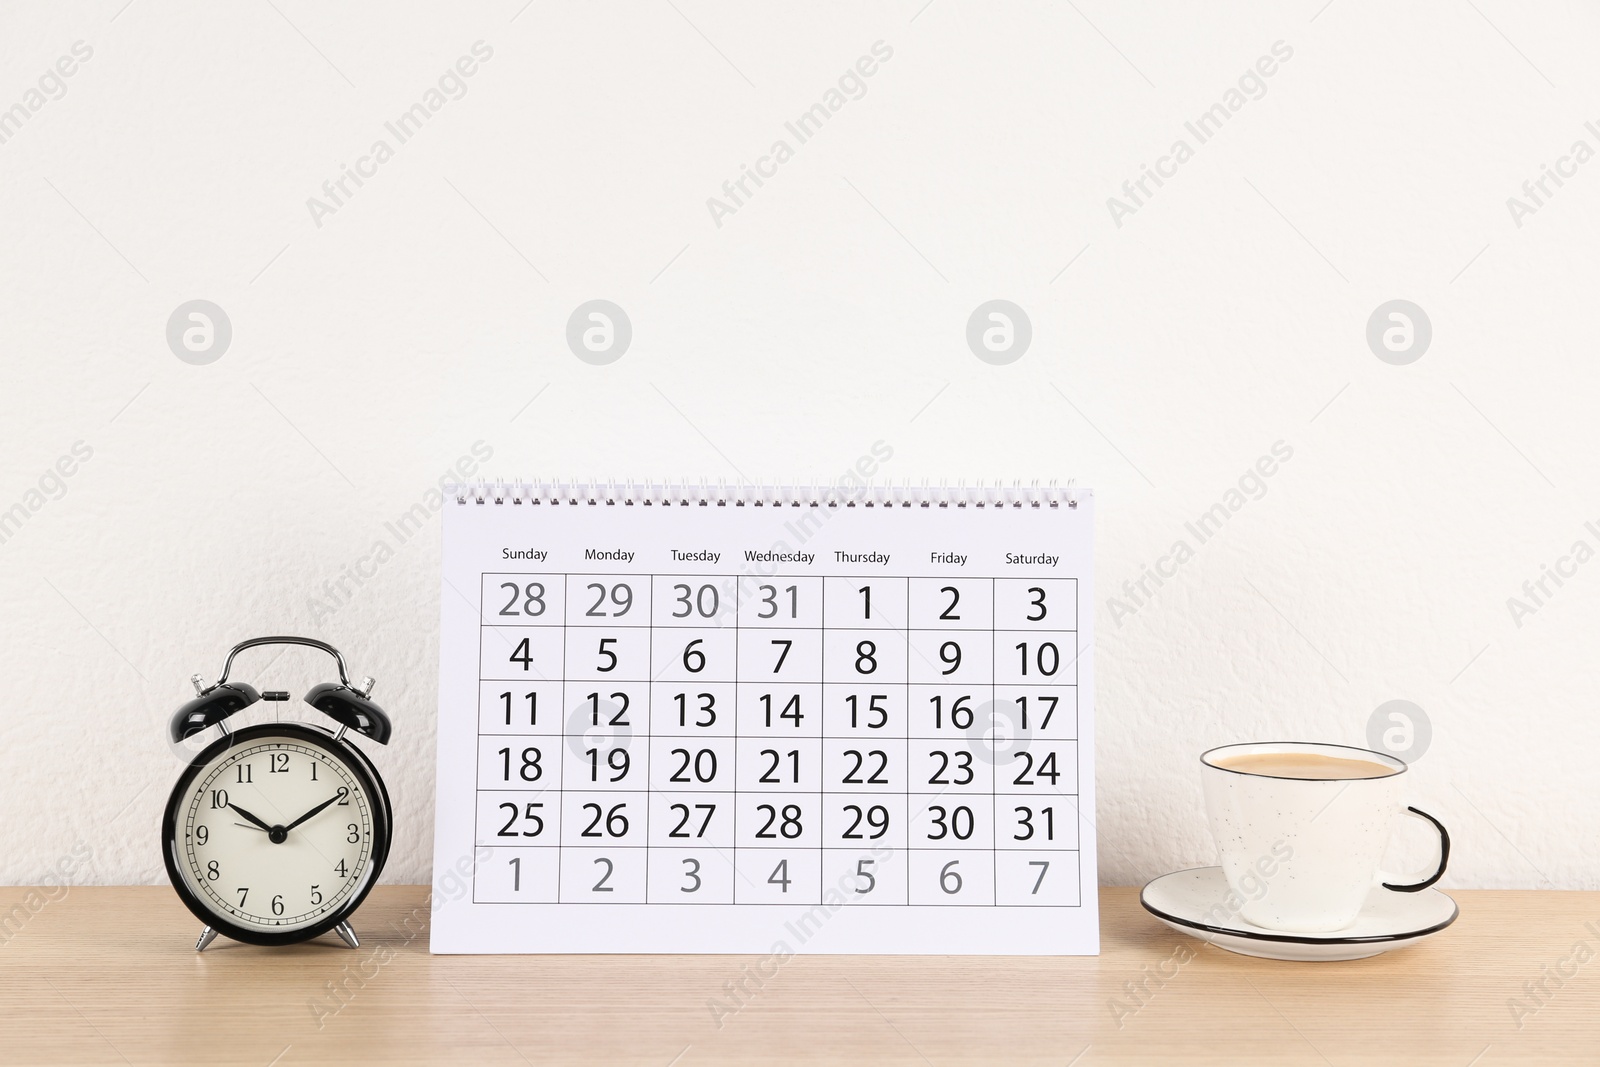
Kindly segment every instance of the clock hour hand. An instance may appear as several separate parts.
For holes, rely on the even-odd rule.
[[[263,830],[270,831],[272,827],[251,813],[241,808],[235,804],[229,803],[227,806],[248,821]]]
[[[290,830],[307,821],[341,798],[342,793],[336,793],[334,796],[318,805],[285,826],[284,830]]]

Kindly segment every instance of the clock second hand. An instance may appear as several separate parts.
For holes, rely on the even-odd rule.
[[[269,826],[259,818],[242,808],[230,802],[227,806],[252,823],[258,828],[266,832],[271,842],[275,844],[282,844],[287,838],[287,828],[283,826]]]
[[[263,831],[270,831],[271,827],[261,819],[235,804],[229,802],[228,807]]]

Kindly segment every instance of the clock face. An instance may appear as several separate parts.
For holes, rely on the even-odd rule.
[[[269,724],[246,729],[209,747],[180,782],[168,810],[168,866],[192,908],[202,907],[206,919],[228,931],[287,941],[319,924],[326,928],[363,896],[387,850],[387,806],[380,787],[344,748],[311,728]]]

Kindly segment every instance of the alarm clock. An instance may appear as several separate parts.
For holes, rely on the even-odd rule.
[[[198,674],[192,679],[197,695],[174,714],[169,731],[175,743],[217,726],[220,735],[192,758],[173,789],[164,813],[161,843],[168,875],[179,897],[204,926],[195,950],[202,951],[220,934],[253,945],[283,945],[305,941],[333,930],[352,949],[360,944],[349,919],[377,881],[388,854],[392,835],[392,811],[386,789],[373,763],[346,736],[352,732],[380,745],[388,743],[392,728],[387,714],[370,700],[373,679],[351,684],[340,651],[317,639],[273,635],[241,642],[230,651],[217,681],[206,686]],[[313,723],[269,722],[231,731],[225,720],[259,701],[286,702],[287,691],[258,691],[246,682],[229,680],[235,657],[244,650],[267,645],[294,645],[319,649],[335,659],[340,681],[317,684],[303,699],[338,725],[335,731]]]

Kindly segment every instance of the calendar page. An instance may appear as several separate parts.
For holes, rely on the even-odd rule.
[[[705,490],[619,493],[602,487],[464,487],[445,507],[433,952],[1085,954],[1098,952],[1092,706],[1092,495],[1085,491]]]

